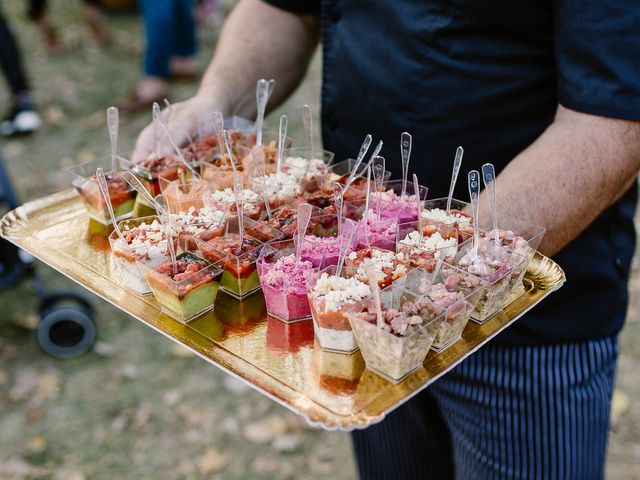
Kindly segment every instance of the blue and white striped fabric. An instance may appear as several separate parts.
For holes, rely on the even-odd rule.
[[[605,456],[618,345],[617,338],[607,338],[580,343],[539,346],[489,346],[476,353],[427,390],[390,415],[384,422],[353,434],[353,441],[360,474],[363,479],[563,479],[599,479],[604,477]]]

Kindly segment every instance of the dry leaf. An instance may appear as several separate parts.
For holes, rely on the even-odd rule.
[[[627,393],[619,389],[615,389],[613,393],[611,405],[611,420],[613,424],[629,409],[630,405],[630,399]]]

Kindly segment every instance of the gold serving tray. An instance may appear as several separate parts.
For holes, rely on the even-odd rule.
[[[267,316],[263,297],[260,292],[241,302],[223,294],[218,295],[215,310],[185,325],[161,313],[152,296],[139,296],[122,288],[105,237],[89,235],[88,218],[74,190],[68,190],[27,203],[3,217],[0,232],[3,237],[133,317],[196,353],[205,360],[246,383],[292,411],[305,417],[310,424],[330,430],[364,428],[383,419],[385,415],[419,392],[455,366],[551,293],[563,285],[566,277],[560,267],[550,259],[536,253],[522,286],[513,296],[509,305],[483,325],[470,322],[461,340],[441,354],[429,352],[423,367],[395,386],[366,369],[360,353],[346,355],[323,352],[314,340],[312,322],[304,321],[289,325]]]

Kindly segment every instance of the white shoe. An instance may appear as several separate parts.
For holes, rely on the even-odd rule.
[[[42,123],[40,116],[34,110],[24,110],[17,113],[13,118],[5,120],[0,125],[0,133],[5,136],[9,136],[21,134],[32,133],[41,127]]]

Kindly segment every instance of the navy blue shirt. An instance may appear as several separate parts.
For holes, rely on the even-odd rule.
[[[430,0],[266,0],[272,4],[296,13],[317,13],[321,14],[323,53],[322,126],[325,147],[335,152],[337,160],[355,155],[366,132],[385,142],[383,152],[389,168],[397,177],[400,173],[399,136],[404,129],[414,135],[411,168],[428,187],[431,199],[447,194],[454,151],[459,144],[465,147],[463,173],[491,161],[498,171],[549,127],[558,104],[580,112],[627,119],[640,119],[640,8],[636,0]],[[627,285],[635,241],[633,218],[638,191],[635,185],[619,202],[605,211],[574,241],[554,257],[567,273],[567,284],[504,333],[496,341],[507,343],[530,344],[583,340],[616,334],[623,326],[627,304]],[[459,181],[455,197],[465,200],[468,196],[465,181]]]

